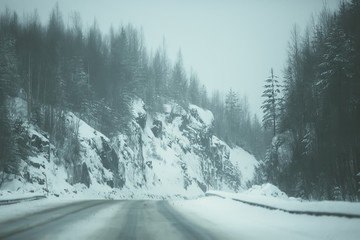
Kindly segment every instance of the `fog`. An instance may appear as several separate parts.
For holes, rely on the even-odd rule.
[[[58,2],[65,23],[70,22],[71,15],[76,11],[80,13],[85,28],[91,25],[95,18],[102,32],[107,33],[112,25],[115,29],[121,24],[131,23],[138,28],[142,28],[145,36],[146,46],[154,51],[165,40],[169,56],[174,60],[180,48],[184,59],[185,66],[188,72],[192,71],[196,72],[202,82],[207,87],[209,95],[216,88],[226,93],[230,88],[248,97],[251,111],[261,116],[261,96],[264,80],[270,73],[270,67],[274,68],[275,74],[281,77],[284,64],[287,57],[287,46],[292,28],[296,24],[300,30],[304,30],[312,15],[316,15],[323,7],[325,3],[330,10],[336,8],[340,1],[336,0],[323,1],[319,0],[306,0],[300,1],[290,0],[226,1],[203,0],[195,1],[188,0],[182,1],[167,1],[163,0],[147,1],[123,1],[107,0],[101,1],[89,0],[85,1],[75,0],[63,0]],[[34,0],[30,1],[18,0],[0,0],[0,8],[7,6],[12,10],[16,10],[21,15],[30,13],[36,8],[44,24],[48,20],[50,12],[55,5],[57,1],[53,0]]]

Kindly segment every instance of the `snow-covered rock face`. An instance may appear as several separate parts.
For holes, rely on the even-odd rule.
[[[119,158],[116,152],[111,146],[111,142],[106,136],[95,130],[83,121],[70,112],[67,117],[67,126],[76,126],[78,139],[80,144],[80,156],[72,162],[67,164],[68,177],[68,181],[72,184],[80,183],[84,184],[88,187],[92,184],[105,184],[112,188],[114,187],[121,188],[125,182],[123,174],[119,170]]]
[[[238,191],[246,186],[248,182],[252,180],[255,166],[257,162],[252,156],[241,149],[232,149],[222,141],[213,135],[213,116],[211,112],[191,104],[187,110],[177,104],[171,102],[164,105],[164,113],[158,113],[151,116],[138,106],[145,106],[140,102],[134,102],[134,116],[147,115],[145,127],[140,126],[136,118],[131,124],[131,137],[124,137],[120,146],[121,155],[120,159],[125,163],[126,187],[130,189],[139,188],[154,194],[165,195],[179,195],[191,197],[200,195],[209,188],[234,191]],[[242,170],[246,169],[247,173],[241,174]]]
[[[111,198],[122,197],[154,197],[158,198],[177,197],[185,197],[190,198],[199,196],[209,189],[236,191],[246,188],[248,184],[252,179],[257,162],[254,157],[240,148],[231,148],[225,143],[213,135],[214,119],[211,112],[190,104],[188,110],[173,102],[164,105],[164,112],[153,114],[147,113],[145,105],[141,99],[134,99],[133,104],[133,112],[134,120],[129,123],[130,135],[119,134],[111,139],[92,128],[73,113],[64,113],[66,138],[64,143],[60,146],[49,145],[49,135],[31,125],[27,125],[27,134],[31,143],[28,150],[32,154],[22,162],[21,177],[14,179],[3,185],[3,189],[31,191],[40,192],[48,189],[50,193],[58,195],[66,194],[70,195],[89,194],[93,197]]]
[[[139,125],[142,129],[144,128],[146,123],[147,117],[147,113],[145,109],[145,105],[143,101],[140,99],[135,98],[133,101],[132,105],[133,111],[132,110],[133,114],[135,120]]]

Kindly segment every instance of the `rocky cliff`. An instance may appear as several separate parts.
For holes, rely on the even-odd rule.
[[[213,135],[213,114],[192,104],[186,109],[173,102],[164,105],[162,112],[150,114],[146,111],[146,107],[141,99],[135,99],[133,103],[133,110],[134,120],[129,123],[129,135],[119,134],[111,139],[91,127],[72,112],[63,113],[66,138],[62,144],[49,144],[49,134],[26,121],[25,109],[13,113],[24,120],[23,127],[24,136],[23,151],[27,152],[22,159],[19,175],[9,175],[1,187],[1,191],[12,192],[27,192],[48,193],[58,196],[62,195],[107,198],[130,197],[151,197],[156,198],[179,197],[185,197],[189,198],[201,195],[208,189],[238,191],[245,188],[251,182],[257,162],[253,156],[238,148],[231,149],[228,145]],[[23,105],[27,102],[17,99],[17,105]]]

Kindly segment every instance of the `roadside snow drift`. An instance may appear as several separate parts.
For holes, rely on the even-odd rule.
[[[260,186],[256,185],[246,191],[239,193],[232,193],[217,191],[209,191],[208,194],[212,194],[230,199],[235,199],[246,202],[267,206],[271,208],[275,208],[280,209],[291,212],[307,212],[310,214],[312,213],[321,215],[332,214],[342,214],[352,216],[360,216],[360,203],[355,202],[335,201],[307,201],[300,199],[289,197],[275,186],[271,184],[267,183]]]
[[[179,212],[183,213],[185,217],[206,229],[211,229],[219,234],[224,239],[258,239],[277,240],[281,239],[304,240],[315,239],[319,240],[324,239],[328,240],[331,239],[354,240],[359,239],[360,231],[360,219],[352,219],[337,217],[317,217],[305,215],[297,215],[256,207],[241,203],[228,199],[223,199],[216,197],[206,197],[195,200],[181,201],[173,201],[172,204]]]

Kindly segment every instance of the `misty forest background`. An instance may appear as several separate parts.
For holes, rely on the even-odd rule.
[[[263,115],[262,123],[256,115],[251,115],[247,98],[230,89],[226,94],[216,91],[209,94],[194,72],[188,73],[184,68],[181,50],[174,64],[168,58],[165,41],[156,51],[150,51],[145,47],[143,32],[130,25],[113,28],[106,34],[102,33],[95,22],[84,31],[79,13],[73,13],[69,24],[65,25],[59,6],[55,6],[46,25],[42,24],[36,11],[19,19],[18,14],[6,8],[0,15],[0,170],[3,182],[5,174],[17,174],[20,159],[26,155],[21,146],[26,143],[22,120],[12,118],[6,100],[12,97],[21,97],[28,101],[28,120],[48,133],[52,144],[62,147],[67,142],[69,151],[74,154],[78,153],[80,144],[77,138],[77,129],[70,131],[65,129],[65,111],[75,112],[94,128],[111,137],[120,132],[126,134],[128,123],[132,120],[131,102],[134,97],[140,97],[146,104],[148,113],[160,112],[164,103],[174,101],[186,108],[191,103],[212,111],[214,115],[213,133],[231,145],[238,145],[256,156],[260,163],[257,172],[256,183],[272,182],[291,195],[305,198],[358,200],[359,180],[356,176],[360,171],[360,0],[340,4],[337,12],[331,12],[325,8],[301,35],[298,28],[294,27],[289,45],[286,67],[280,77],[271,70],[268,78],[264,74]],[[281,151],[291,152],[290,158],[283,160]]]

